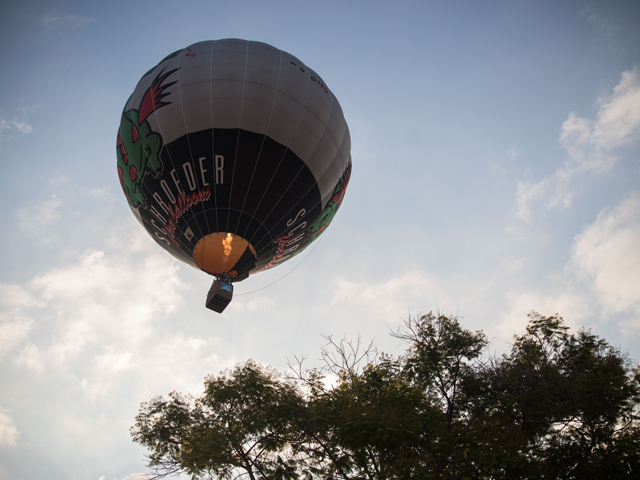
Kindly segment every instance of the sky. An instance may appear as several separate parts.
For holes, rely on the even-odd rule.
[[[250,358],[284,371],[288,360],[306,355],[308,367],[319,366],[319,352],[326,336],[373,339],[380,351],[400,355],[406,346],[389,336],[409,315],[438,311],[458,316],[464,328],[485,331],[496,355],[507,351],[514,335],[523,333],[529,311],[562,316],[573,331],[585,327],[639,362],[640,354],[640,3],[632,1],[394,1],[125,1],[106,2],[6,0],[0,3],[0,200],[0,479],[142,480],[145,450],[132,442],[129,433],[141,402],[176,391],[198,395],[205,378]],[[175,260],[152,241],[130,212],[116,175],[116,134],[123,106],[141,76],[167,54],[199,41],[226,38],[256,39],[291,53],[319,73],[341,104],[351,132],[353,171],[344,202],[327,232],[304,253],[278,267],[236,285],[235,298],[221,316],[203,307],[211,277]]]

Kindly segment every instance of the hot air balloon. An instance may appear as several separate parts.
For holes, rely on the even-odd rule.
[[[297,255],[325,231],[342,203],[351,174],[350,135],[339,103],[320,76],[294,56],[264,43],[235,39],[198,42],[168,55],[142,77],[124,107],[117,136],[117,171],[121,185],[133,214],[158,244],[178,259],[215,277],[205,305],[221,313],[232,298],[233,284],[259,272],[276,267]]]

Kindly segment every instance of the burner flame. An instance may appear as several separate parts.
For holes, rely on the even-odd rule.
[[[226,238],[222,240],[222,243],[224,250],[223,266],[222,268],[223,272],[227,273],[227,266],[232,249],[233,234],[227,232]]]

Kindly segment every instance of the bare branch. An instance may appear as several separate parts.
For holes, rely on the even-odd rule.
[[[323,370],[339,375],[343,372],[351,372],[356,373],[364,366],[371,364],[375,361],[379,354],[374,344],[374,338],[366,346],[359,334],[355,339],[351,339],[345,335],[339,342],[335,341],[332,336],[323,336],[328,341],[325,345],[321,347],[321,360],[325,363]]]

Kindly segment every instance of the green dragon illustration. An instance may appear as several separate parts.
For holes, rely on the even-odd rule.
[[[328,227],[338,210],[343,200],[350,179],[351,171],[351,163],[349,165],[339,180],[335,188],[331,199],[326,206],[317,222],[314,223],[311,228],[312,237],[312,241],[319,237],[322,232]]]
[[[117,170],[121,186],[131,206],[136,207],[146,205],[146,199],[142,190],[142,180],[147,171],[156,174],[162,169],[160,154],[163,144],[162,138],[158,133],[153,132],[147,118],[154,110],[170,103],[161,100],[170,93],[163,93],[167,88],[177,82],[164,83],[167,78],[178,69],[167,71],[161,70],[145,93],[138,109],[133,109],[123,112],[117,138]]]

